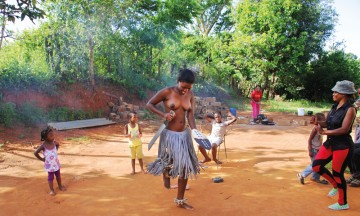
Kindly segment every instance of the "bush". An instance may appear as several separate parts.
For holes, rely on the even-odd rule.
[[[99,118],[103,118],[105,116],[104,112],[105,111],[101,109],[99,110],[94,113],[94,117]]]
[[[70,109],[66,107],[58,107],[60,108],[56,108],[49,111],[47,116],[48,120],[53,121],[66,121],[72,118],[71,117],[70,115],[69,117]]]
[[[58,108],[52,109],[49,111],[47,116],[48,120],[53,121],[57,121],[61,122],[62,121],[66,121],[81,120],[95,118],[104,116],[104,111],[102,110],[100,110],[96,112],[90,111],[86,112],[82,110],[74,110],[70,109],[67,107],[60,107]]]
[[[16,121],[17,121],[16,106],[15,104],[10,102],[4,103],[0,101],[0,123],[2,123],[6,126],[4,127],[9,127],[13,126]]]
[[[70,112],[74,113],[73,114],[74,118],[73,120],[83,120],[89,118],[88,112],[87,114],[85,111],[81,110],[74,110]]]
[[[45,119],[44,114],[42,108],[37,108],[34,102],[26,102],[20,106],[18,110],[20,123],[21,122],[25,124],[25,126],[33,126],[39,123],[44,122]]]

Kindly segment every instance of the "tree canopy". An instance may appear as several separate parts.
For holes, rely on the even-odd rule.
[[[3,40],[8,37],[11,37],[11,32],[6,30],[6,22],[8,21],[14,23],[15,23],[16,19],[20,19],[22,21],[27,17],[32,21],[36,20],[34,19],[44,18],[45,14],[45,13],[38,5],[36,0],[27,0],[15,1],[11,2],[3,0],[0,0],[0,17],[1,27],[0,48],[1,50]]]
[[[20,1],[12,6],[4,1],[0,1],[0,18],[3,24],[2,39],[5,35],[6,23],[16,18],[28,17],[32,20],[47,16],[37,29],[19,32],[16,40],[0,48],[0,89],[17,88],[26,88],[48,80],[46,83],[59,83],[84,82],[96,88],[97,82],[106,80],[122,85],[142,97],[146,97],[146,90],[163,87],[179,68],[189,67],[197,71],[198,79],[226,87],[237,93],[247,96],[255,85],[260,84],[268,98],[278,94],[288,98],[316,100],[328,100],[328,96],[322,93],[340,79],[348,79],[356,83],[360,82],[360,63],[357,57],[342,50],[341,45],[328,49],[326,43],[333,33],[337,15],[330,0],[245,0],[236,2],[224,0],[147,0],[141,1],[121,0],[75,0],[33,1]]]

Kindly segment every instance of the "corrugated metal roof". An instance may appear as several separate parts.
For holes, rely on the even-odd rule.
[[[81,128],[93,127],[107,125],[111,124],[115,124],[117,122],[114,122],[105,118],[96,118],[94,119],[80,120],[64,122],[51,122],[47,125],[57,130],[65,130]]]

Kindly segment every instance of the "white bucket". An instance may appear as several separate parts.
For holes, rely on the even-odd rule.
[[[305,109],[303,108],[298,108],[298,116],[304,116],[305,114]]]

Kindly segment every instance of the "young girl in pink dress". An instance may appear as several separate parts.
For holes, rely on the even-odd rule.
[[[66,190],[64,186],[62,185],[61,181],[60,168],[60,164],[57,151],[59,147],[59,143],[54,140],[55,136],[53,130],[49,127],[48,127],[42,131],[41,132],[41,141],[44,141],[41,146],[37,149],[35,150],[34,155],[40,160],[44,162],[44,167],[45,169],[48,173],[48,182],[50,190],[49,194],[53,196],[56,195],[55,190],[54,192],[53,184],[54,176],[56,176],[56,178],[58,185],[59,190],[64,191]],[[42,150],[43,157],[42,158],[39,154]]]

